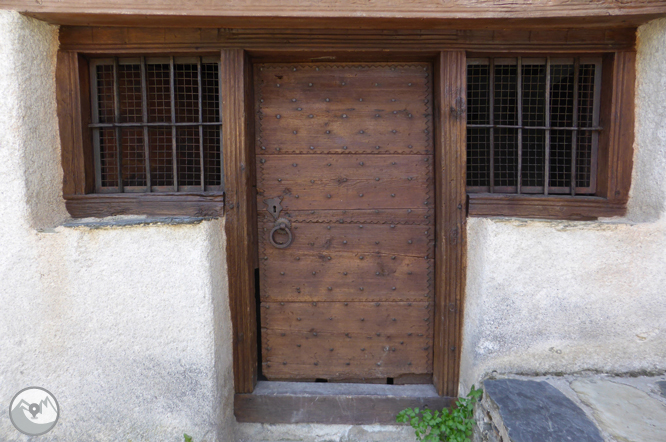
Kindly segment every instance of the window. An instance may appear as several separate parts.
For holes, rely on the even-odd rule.
[[[625,213],[631,179],[633,149],[635,52],[628,50],[589,54],[504,54],[496,56],[489,52],[467,53],[467,79],[466,188],[469,202],[468,211],[469,216],[503,216],[554,219],[589,220],[605,217],[620,216]]]
[[[219,59],[206,57],[126,58],[95,59],[90,62],[92,119],[89,125],[94,155],[95,193],[221,192],[223,187],[221,144],[221,123],[219,77]]]
[[[599,122],[601,67],[601,58],[502,58],[469,59],[467,71],[468,90],[467,153],[467,192],[479,192],[513,194],[572,195],[595,195],[596,188],[597,159],[600,127]]]

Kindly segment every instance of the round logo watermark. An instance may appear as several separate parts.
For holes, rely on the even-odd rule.
[[[50,392],[43,388],[39,387],[28,387],[18,392],[11,401],[9,411],[11,421],[17,430],[29,436],[36,436],[44,434],[51,430],[57,422],[59,417],[59,406],[56,399]]]

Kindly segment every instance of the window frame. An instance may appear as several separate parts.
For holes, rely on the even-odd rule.
[[[509,58],[519,56],[528,58],[557,57],[558,59],[574,57],[587,58],[601,56],[601,84],[599,112],[599,126],[603,129],[599,132],[596,168],[596,195],[587,196],[528,194],[488,193],[478,193],[468,192],[468,216],[483,217],[495,216],[546,219],[575,220],[595,220],[602,217],[623,216],[626,212],[626,205],[630,188],[633,157],[635,75],[635,52],[631,50],[613,51],[570,53],[502,53],[500,57]],[[468,52],[468,59],[487,58],[499,55],[489,52],[480,53]]]
[[[92,83],[95,63],[101,60],[113,60],[114,56],[123,59],[155,58],[174,57],[180,59],[199,58],[208,60],[215,59],[218,64],[218,71],[221,78],[220,51],[204,51],[198,52],[177,50],[154,53],[150,51],[122,50],[102,54],[63,50],[58,51],[56,70],[56,89],[63,172],[63,196],[67,210],[73,218],[102,217],[122,215],[217,217],[224,215],[224,170],[223,157],[220,164],[222,185],[214,189],[201,190],[198,186],[177,191],[166,190],[155,192],[131,191],[127,192],[97,191],[95,153],[91,124],[94,124]],[[222,91],[219,87],[219,102],[222,107]],[[220,119],[220,128],[223,133],[223,126]],[[222,150],[222,135],[220,141]]]

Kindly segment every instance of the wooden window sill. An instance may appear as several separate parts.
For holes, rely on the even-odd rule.
[[[73,218],[85,218],[92,217],[99,218],[120,215],[174,216],[201,217],[220,217],[224,215],[224,193],[207,193],[123,193],[121,194],[104,194],[64,195],[67,210]]]
[[[595,220],[601,217],[608,217],[623,216],[626,212],[626,203],[622,201],[611,201],[605,198],[595,197],[547,196],[513,195],[503,194],[469,194],[469,205],[468,212],[469,216],[481,217],[494,216],[565,220]]]
[[[235,414],[238,422],[270,423],[309,423],[362,425],[367,424],[395,424],[396,415],[405,408],[411,407],[428,408],[432,410],[440,410],[453,404],[455,398],[443,397],[438,395],[433,385],[427,384],[400,385],[333,383],[315,383],[259,381],[252,394],[235,394]]]

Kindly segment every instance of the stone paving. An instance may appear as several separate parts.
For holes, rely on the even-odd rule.
[[[666,442],[666,376],[617,377],[602,375],[561,376],[531,377],[513,376],[500,379],[489,379],[484,382],[484,397],[476,409],[477,426],[473,442]]]

